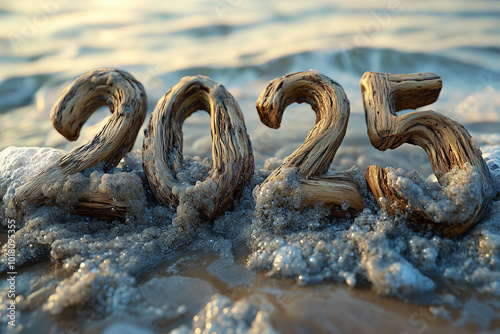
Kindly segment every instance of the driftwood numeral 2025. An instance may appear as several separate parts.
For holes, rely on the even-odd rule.
[[[192,208],[202,218],[211,220],[232,207],[253,174],[254,162],[250,140],[246,130],[243,115],[235,99],[223,86],[204,76],[185,77],[167,92],[157,105],[148,123],[143,144],[143,168],[149,184],[156,199],[167,206],[179,206],[188,197],[205,188],[205,200]],[[457,221],[439,221],[426,211],[425,204],[419,202],[420,198],[409,198],[392,187],[388,179],[388,170],[371,165],[366,172],[366,182],[380,205],[391,214],[403,213],[414,223],[413,227],[430,226],[443,235],[451,237],[462,234],[479,221],[486,212],[493,197],[489,170],[481,155],[481,151],[464,127],[447,117],[431,111],[417,111],[397,117],[396,112],[405,109],[415,109],[437,101],[442,84],[441,77],[431,73],[407,74],[393,74],[366,72],[360,81],[369,139],[378,150],[394,149],[405,143],[421,146],[428,155],[438,181],[444,184],[444,176],[454,168],[467,169],[473,168],[478,174],[480,194],[472,211]],[[262,184],[281,180],[286,168],[298,168],[305,206],[320,202],[329,207],[333,216],[355,214],[364,209],[363,200],[354,179],[348,174],[325,175],[345,135],[350,111],[349,102],[342,87],[330,78],[313,70],[286,75],[271,81],[261,94],[256,105],[261,121],[271,128],[279,128],[284,110],[292,103],[309,103],[316,114],[316,125],[309,133],[304,143],[289,156]],[[64,155],[18,189],[14,197],[15,206],[25,201],[37,204],[55,205],[52,200],[46,199],[41,188],[44,184],[64,181],[69,176],[94,166],[104,160],[106,170],[115,167],[124,155],[131,150],[144,120],[147,108],[146,94],[142,85],[126,72],[113,69],[100,69],[88,73],[76,79],[63,93],[52,109],[51,118],[55,128],[69,140],[77,139],[80,129],[93,112],[102,105],[108,105],[113,115],[103,129],[92,141]],[[182,123],[198,109],[210,113],[211,123],[213,167],[207,179],[196,185],[188,186],[178,180],[177,175],[184,170]],[[69,207],[72,212],[109,220],[117,219],[124,220],[128,209],[102,194],[88,191]]]

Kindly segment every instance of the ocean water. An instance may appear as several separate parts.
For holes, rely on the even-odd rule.
[[[0,179],[2,244],[6,243],[9,202],[16,189],[57,157],[89,141],[103,127],[110,113],[106,107],[98,110],[85,125],[78,140],[70,143],[53,128],[48,115],[63,89],[80,75],[98,68],[119,68],[132,74],[146,89],[149,104],[147,120],[158,100],[185,75],[205,75],[224,85],[240,104],[253,148],[256,172],[234,209],[212,222],[196,221],[186,205],[181,211],[159,205],[147,195],[141,159],[142,130],[131,153],[108,176],[98,167],[80,174],[81,184],[95,184],[122,201],[134,202],[134,209],[125,222],[109,222],[73,215],[57,207],[29,207],[23,217],[17,218],[16,328],[8,325],[7,246],[2,247],[1,328],[14,333],[164,333],[225,333],[383,332],[412,333],[498,331],[500,327],[500,202],[497,195],[487,216],[464,237],[449,239],[408,229],[404,218],[394,218],[379,210],[362,181],[367,165],[415,170],[431,185],[434,179],[426,153],[418,147],[404,145],[396,150],[381,152],[372,147],[367,136],[359,80],[365,71],[397,73],[434,72],[444,79],[439,100],[429,107],[465,125],[480,146],[495,183],[500,176],[500,3],[496,1],[273,1],[224,0],[218,1],[94,1],[46,0],[25,2],[5,0],[0,5]],[[309,105],[292,105],[286,110],[280,130],[269,129],[261,123],[254,104],[268,82],[287,73],[315,69],[341,84],[350,100],[351,112],[347,133],[329,172],[348,171],[357,179],[367,207],[357,218],[331,219],[322,207],[296,209],[300,195],[286,192],[297,187],[296,175],[291,170],[286,182],[253,197],[253,190],[302,143],[316,120]],[[184,123],[184,154],[191,168],[187,173],[192,184],[210,171],[211,139],[208,114],[197,111]],[[466,205],[468,192],[462,188],[451,205]],[[413,179],[402,172],[398,176],[403,180]]]

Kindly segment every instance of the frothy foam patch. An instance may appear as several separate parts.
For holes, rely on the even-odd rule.
[[[266,163],[264,169],[258,169],[233,210],[226,213],[211,223],[193,220],[189,200],[183,210],[161,206],[150,196],[142,168],[140,152],[134,151],[126,156],[116,169],[104,174],[99,168],[80,174],[88,185],[134,207],[125,222],[107,222],[70,214],[57,207],[40,207],[28,206],[22,217],[15,217],[18,228],[16,235],[17,266],[48,259],[61,265],[61,269],[51,277],[51,285],[43,291],[33,282],[26,286],[21,304],[52,314],[59,314],[70,307],[84,304],[99,305],[104,310],[101,316],[137,314],[153,321],[161,319],[176,319],[186,314],[186,309],[172,302],[167,308],[149,301],[143,283],[138,283],[137,277],[147,269],[169,259],[174,252],[212,250],[224,258],[219,270],[215,262],[209,269],[213,275],[228,283],[252,285],[253,276],[229,277],[215,272],[231,266],[234,257],[232,249],[246,243],[249,247],[248,268],[266,271],[269,276],[291,277],[301,285],[333,280],[343,282],[350,286],[371,285],[377,293],[405,299],[415,295],[432,291],[444,280],[453,280],[457,285],[472,286],[488,294],[500,295],[500,201],[494,201],[491,209],[484,219],[465,236],[454,239],[441,238],[428,232],[416,232],[408,227],[403,217],[393,217],[380,210],[366,188],[362,172],[355,168],[349,171],[359,183],[366,207],[356,218],[329,218],[327,209],[319,204],[311,208],[302,207],[297,171],[289,170],[283,181],[259,186],[279,162],[275,159]],[[177,329],[181,332],[210,327],[222,329],[230,323],[245,331],[272,329],[263,306],[247,301],[234,301],[216,294],[205,306],[186,304],[187,310],[199,316],[191,325]],[[0,183],[4,194],[15,191],[13,184],[21,184],[43,166],[60,157],[60,151],[39,149],[9,149],[0,153]],[[210,160],[190,159],[186,165],[186,183],[195,184],[210,173]],[[450,177],[450,187],[462,177],[470,177],[474,172],[467,171]],[[5,196],[0,212],[4,224],[7,203],[11,197]],[[0,259],[0,268],[5,272],[7,256]],[[2,304],[0,311],[5,322],[6,305]],[[149,283],[156,291],[162,280]],[[219,313],[209,320],[207,316],[217,309]],[[425,186],[434,187],[434,183],[424,181]],[[6,254],[8,248],[2,247],[2,253]],[[409,177],[403,173],[397,177]]]
[[[467,235],[456,239],[443,239],[428,232],[416,232],[407,227],[404,218],[389,216],[369,202],[363,187],[366,209],[353,220],[326,218],[326,213],[316,209],[299,209],[300,196],[295,179],[291,178],[292,182],[265,186],[274,188],[269,191],[256,192],[256,206],[251,245],[253,252],[249,259],[249,265],[254,268],[268,270],[269,275],[291,277],[304,284],[332,279],[342,281],[351,286],[366,282],[370,283],[377,293],[405,298],[434,290],[435,284],[444,278],[452,279],[460,284],[471,284],[496,294],[499,281],[490,272],[498,270],[496,263],[500,259],[498,249],[493,246],[485,253],[477,248],[478,244],[487,244],[491,233],[498,234],[498,202],[494,202],[491,213]],[[414,173],[404,173],[400,170],[392,170],[389,177],[392,186],[400,192],[411,198],[418,198],[422,207],[443,221],[451,221],[468,213],[469,204],[475,200],[477,186],[475,169],[468,170],[454,170],[445,176],[445,187],[433,182],[424,182]],[[422,190],[425,186],[430,198],[424,198]],[[487,276],[492,280],[486,284]]]
[[[378,293],[386,295],[395,295],[403,298],[419,292],[433,291],[434,283],[411,264],[392,243],[390,238],[402,224],[395,219],[378,211],[376,207],[366,208],[356,219],[327,218],[329,211],[319,205],[314,208],[303,208],[301,204],[302,195],[298,186],[298,174],[291,169],[283,182],[269,183],[256,194],[256,204],[255,217],[252,223],[252,246],[253,252],[249,259],[249,266],[270,271],[268,275],[277,276],[293,277],[301,284],[315,283],[331,279],[343,281],[352,286],[365,282],[370,282]],[[402,233],[412,233],[408,228],[402,226]],[[353,169],[353,176],[359,176],[359,170]],[[362,189],[365,196],[367,189]]]
[[[379,294],[405,298],[432,291],[441,278],[449,278],[464,284],[483,286],[487,270],[497,270],[495,262],[499,259],[498,249],[492,254],[479,254],[476,245],[484,242],[485,235],[496,229],[498,202],[494,202],[491,213],[467,235],[453,240],[433,235],[429,232],[417,232],[408,228],[403,217],[393,217],[386,214],[371,202],[362,183],[362,175],[354,169],[350,171],[357,180],[365,198],[366,209],[354,219],[327,218],[327,212],[320,207],[312,208],[300,208],[301,196],[297,174],[290,170],[284,181],[264,185],[254,191],[256,205],[252,227],[252,254],[249,259],[249,265],[254,268],[268,271],[269,275],[291,277],[304,284],[332,279],[342,281],[351,286],[366,282],[370,283]],[[392,169],[388,176],[391,186],[398,192],[415,201],[438,221],[455,221],[470,213],[472,204],[480,198],[477,171],[471,167],[466,170],[455,169],[443,177],[443,186],[435,182],[424,181],[414,172],[408,173]],[[492,258],[493,262],[484,270],[484,260]],[[454,266],[458,263],[468,265]]]
[[[0,152],[0,196],[5,203],[11,200],[14,195],[15,190],[58,158],[64,154],[60,150],[49,148],[23,147],[10,147]]]
[[[193,319],[191,327],[185,326],[181,326],[170,333],[175,334],[180,334],[201,333],[205,334],[214,333],[237,333],[260,334],[260,333],[271,334],[278,333],[272,327],[269,313],[264,310],[260,310],[245,299],[234,302],[226,296],[215,294],[212,299]]]
[[[399,195],[407,199],[410,206],[417,209],[430,217],[437,223],[445,223],[452,224],[458,221],[463,221],[473,214],[475,208],[479,206],[483,198],[483,188],[490,186],[482,184],[483,180],[480,176],[476,168],[469,165],[463,171],[455,166],[451,171],[443,176],[441,180],[443,185],[436,182],[424,182],[416,172],[405,173],[403,170],[399,169],[388,168],[387,179],[389,186]]]

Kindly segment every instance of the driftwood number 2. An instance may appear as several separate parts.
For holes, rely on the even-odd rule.
[[[133,147],[138,133],[141,128],[145,118],[147,109],[147,100],[144,88],[136,79],[126,72],[114,69],[97,69],[79,77],[65,89],[51,110],[51,120],[57,131],[70,140],[76,140],[79,136],[81,128],[91,115],[101,106],[109,106],[112,116],[100,132],[88,143],[62,156],[41,171],[17,190],[13,199],[16,206],[23,202],[28,202],[40,205],[56,205],[55,200],[47,198],[43,188],[57,184],[64,184],[70,176],[90,168],[104,161],[104,170],[108,171],[117,166],[120,161]],[[97,192],[85,191],[80,196],[77,201],[69,206],[69,211],[79,214],[92,216],[102,219],[112,220],[125,218],[126,208],[116,204],[113,198]]]
[[[322,175],[327,172],[334,157],[345,136],[350,112],[350,105],[344,90],[339,84],[328,77],[314,70],[309,71],[289,74],[271,81],[261,94],[256,105],[261,120],[265,125],[276,129],[280,127],[282,117],[286,107],[293,103],[308,103],[316,114],[316,125],[308,134],[304,143],[289,156],[282,163],[263,183],[278,181],[282,179],[285,168],[297,168],[299,173],[301,190],[306,194],[305,204],[312,204],[316,202],[322,202],[331,209],[331,215],[344,215],[346,206],[349,213],[355,213],[363,210],[363,200],[354,179],[347,172],[334,175]]]

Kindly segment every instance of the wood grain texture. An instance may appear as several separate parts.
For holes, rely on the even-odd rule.
[[[195,76],[184,78],[167,92],[165,96],[158,102],[148,124],[143,144],[143,167],[154,196],[162,203],[167,206],[178,206],[180,202],[179,196],[173,189],[187,189],[177,178],[177,174],[184,171],[183,144],[182,124],[193,113],[200,109],[210,113],[211,123],[213,168],[210,176],[200,184],[201,187],[211,181],[216,181],[216,191],[210,195],[213,200],[213,205],[202,207],[198,209],[199,216],[204,219],[211,220],[232,207],[235,201],[241,194],[244,187],[250,179],[254,170],[254,162],[251,144],[246,128],[243,115],[237,103],[229,92],[223,86],[204,76]]]
[[[460,221],[437,222],[423,210],[412,204],[419,200],[405,198],[387,184],[387,169],[382,169],[377,166],[370,166],[366,173],[367,183],[381,206],[381,199],[386,198],[396,206],[385,206],[392,215],[399,211],[406,214],[416,225],[423,224],[433,227],[444,236],[453,237],[462,234],[479,221],[487,210],[492,196],[490,173],[479,148],[468,132],[463,126],[449,118],[433,111],[418,111],[399,116],[395,113],[404,109],[415,109],[436,102],[442,86],[442,80],[438,75],[431,73],[405,74],[394,74],[366,72],[360,81],[369,138],[373,146],[380,150],[395,149],[405,143],[419,146],[427,153],[433,170],[439,182],[443,183],[443,176],[456,166],[463,170],[469,165],[475,167],[480,175],[481,199],[471,215]]]
[[[355,181],[350,175],[346,174],[331,176],[322,175],[327,172],[345,135],[350,113],[349,102],[342,87],[330,78],[314,70],[289,74],[271,81],[258,98],[256,105],[261,121],[269,127],[276,129],[280,127],[283,114],[286,107],[293,103],[308,103],[316,114],[316,125],[308,134],[303,144],[290,155],[283,162],[262,184],[282,180],[285,169],[290,168],[297,168],[299,173],[302,191],[307,195],[308,203],[322,202],[332,208],[332,214],[343,214],[342,204],[349,203],[349,210],[355,212],[363,209],[363,201]]]
[[[65,89],[51,111],[51,119],[55,128],[69,140],[76,140],[82,127],[89,117],[101,106],[109,106],[112,115],[101,131],[88,143],[64,155],[22,186],[16,193],[14,197],[15,204],[25,201],[40,205],[49,204],[44,197],[42,190],[42,185],[63,182],[70,175],[81,172],[104,161],[105,172],[115,167],[126,153],[132,149],[138,133],[144,121],[147,109],[147,98],[143,86],[128,73],[115,69],[98,69],[81,76]],[[100,194],[85,191],[80,201],[71,207],[71,211],[103,219],[112,220],[117,218],[124,219],[126,208],[116,205],[115,201]]]

